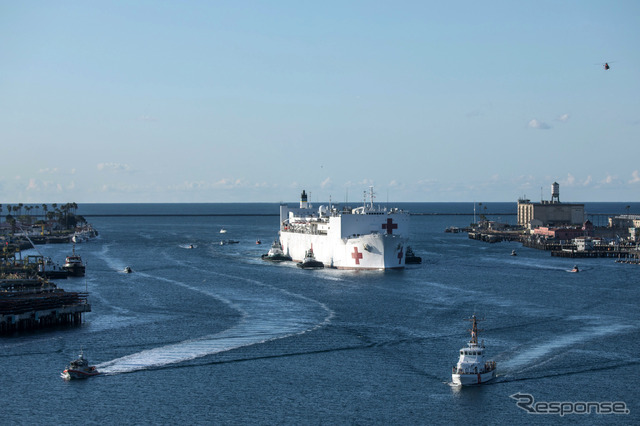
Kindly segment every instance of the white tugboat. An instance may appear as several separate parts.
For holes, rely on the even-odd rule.
[[[340,209],[333,205],[321,206],[315,211],[308,202],[306,191],[302,191],[299,208],[280,205],[280,241],[283,252],[297,262],[301,262],[305,259],[308,249],[312,247],[316,260],[326,266],[341,269],[381,269],[404,268],[406,257],[410,217],[408,213],[396,208],[388,209],[373,205],[374,194],[372,187],[369,194],[370,202],[365,199],[362,206],[355,208],[344,207]]]
[[[306,253],[303,261],[298,263],[297,262],[297,266],[303,269],[314,269],[323,268],[324,264],[316,259],[314,255],[313,249],[309,249]]]
[[[82,379],[98,375],[100,374],[95,366],[89,366],[88,360],[83,357],[83,352],[81,351],[79,355],[78,359],[71,361],[69,365],[61,374],[62,378],[66,380],[77,379]]]
[[[471,339],[466,347],[460,349],[460,356],[457,365],[453,367],[452,376],[452,383],[464,386],[481,384],[490,381],[495,377],[496,361],[485,361],[484,354],[484,342],[478,345],[478,334],[477,321],[479,321],[474,314],[468,321],[472,321]]]
[[[267,254],[262,254],[261,259],[276,262],[287,261],[291,261],[292,259],[291,257],[286,255],[283,251],[280,242],[277,240],[275,240]]]

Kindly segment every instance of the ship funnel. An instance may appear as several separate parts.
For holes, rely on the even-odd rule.
[[[300,208],[307,208],[308,206],[308,201],[306,193],[304,189],[301,194],[300,204]]]

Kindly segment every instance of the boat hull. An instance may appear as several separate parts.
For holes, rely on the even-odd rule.
[[[83,265],[66,265],[61,268],[63,269],[67,272],[68,276],[77,277],[83,277],[85,274],[85,266]]]
[[[384,234],[380,233],[356,236],[358,237],[333,239],[326,235],[318,235],[281,231],[280,240],[284,252],[291,257],[293,261],[302,262],[308,249],[313,249],[315,258],[326,266],[339,269],[384,269],[405,268],[405,250],[407,239],[399,235]]]
[[[85,379],[91,377],[96,376],[100,374],[97,370],[93,369],[92,371],[72,370],[68,369],[63,371],[60,375],[66,380]]]
[[[457,374],[452,374],[452,381],[455,385],[468,386],[477,385],[485,383],[495,378],[495,370],[491,370],[491,371],[483,373]]]

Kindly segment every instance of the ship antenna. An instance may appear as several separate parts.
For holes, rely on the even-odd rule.
[[[374,194],[373,186],[370,186],[370,207],[373,211],[374,206],[373,201],[375,197]]]

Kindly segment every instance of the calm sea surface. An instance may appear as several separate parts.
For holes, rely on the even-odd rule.
[[[87,277],[55,281],[67,291],[89,291],[92,308],[81,327],[0,337],[2,424],[407,424],[640,423],[637,377],[640,366],[640,267],[615,263],[609,259],[562,259],[512,243],[488,244],[468,239],[466,234],[444,234],[446,226],[468,226],[473,216],[473,203],[417,203],[403,206],[417,213],[466,213],[462,215],[413,215],[410,245],[424,262],[401,271],[365,272],[329,270],[303,271],[290,264],[273,265],[259,260],[278,232],[277,204],[235,204],[81,205],[79,211],[99,230],[100,236],[75,248],[87,263]],[[459,389],[450,385],[451,369],[469,338],[469,323],[462,320],[474,313],[485,318],[480,335],[490,359],[498,361],[498,379],[482,387]],[[510,394],[529,393],[537,402],[624,401],[629,415],[532,415],[519,408]],[[58,375],[80,350],[106,374],[83,381],[64,382]],[[488,203],[485,213],[514,224],[515,203]],[[587,203],[587,213],[626,213],[627,203]],[[67,245],[44,245],[37,250],[61,263],[72,248]],[[240,240],[239,244],[219,245],[221,239]],[[121,272],[126,265],[134,270],[133,275]],[[637,213],[640,203],[631,204],[631,213]],[[576,263],[581,273],[567,273]]]

